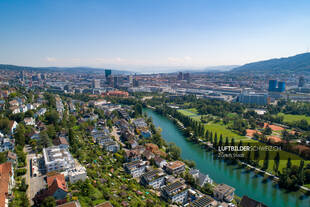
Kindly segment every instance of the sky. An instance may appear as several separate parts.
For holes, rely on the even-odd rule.
[[[0,0],[0,63],[30,66],[84,66],[154,72],[171,68],[179,68],[194,69],[220,65],[240,65],[255,61],[280,57],[285,57],[309,51],[310,47],[310,0],[156,0],[32,0]]]

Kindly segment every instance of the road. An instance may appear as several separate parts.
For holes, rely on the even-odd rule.
[[[115,140],[120,144],[123,146],[125,146],[125,145],[122,141],[121,143],[120,136],[117,132],[117,129],[114,125],[112,129],[111,135],[114,136]]]
[[[31,169],[30,168],[30,160],[34,158],[36,158],[36,154],[34,153],[29,145],[26,145],[23,151],[27,153],[27,159],[26,157],[27,163],[27,169],[26,180],[26,184],[28,184],[27,196],[29,200],[31,205],[33,205],[34,204],[32,199],[38,191],[46,187],[46,183],[44,179],[44,175],[37,175],[36,177],[32,177],[30,174]]]

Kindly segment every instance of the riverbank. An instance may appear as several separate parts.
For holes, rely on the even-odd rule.
[[[273,180],[276,182],[280,182],[280,178],[270,172],[266,170],[264,170],[256,166],[254,166],[246,162],[236,159],[236,162],[241,166],[246,167],[252,169],[254,169],[255,172],[264,176],[268,176]],[[196,139],[192,140],[188,138],[186,138],[186,140],[191,141],[196,144],[202,145],[207,147],[211,149],[213,152],[218,153],[218,150],[213,148],[212,144],[211,143],[207,143],[201,139]],[[181,121],[171,115],[171,114],[168,113],[163,115],[165,116],[171,120],[179,126],[183,132],[187,129],[186,128]],[[304,186],[297,185],[298,189],[299,190],[307,194],[310,194],[310,189]]]
[[[304,207],[309,206],[310,201],[310,197],[299,192],[288,192],[283,189],[280,189],[272,180],[263,178],[265,177],[253,172],[255,170],[247,170],[242,167],[234,165],[229,165],[222,160],[214,159],[212,153],[208,152],[199,145],[188,142],[181,132],[180,127],[178,127],[169,119],[149,109],[145,109],[145,112],[147,112],[148,116],[152,117],[154,124],[162,129],[162,137],[168,142],[175,142],[182,150],[181,154],[182,158],[192,160],[196,162],[196,167],[204,173],[209,174],[212,179],[217,183],[225,183],[236,188],[236,194],[241,197],[245,195],[262,202],[269,206],[289,206]]]

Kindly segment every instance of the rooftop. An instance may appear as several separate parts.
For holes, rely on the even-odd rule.
[[[225,184],[218,184],[218,185],[214,187],[214,191],[215,191],[219,192],[223,194],[231,193],[236,190],[235,189],[235,188],[232,187]]]
[[[176,160],[178,161],[169,162],[167,166],[165,166],[173,170],[174,169],[176,169],[185,165],[183,162]]]
[[[187,187],[186,186],[186,185],[178,181],[175,182],[169,185],[164,187],[163,190],[167,192],[169,194],[171,194],[173,191]]]
[[[209,205],[213,202],[214,202],[214,199],[209,196],[206,195],[204,196],[200,198],[199,198],[191,203],[190,203],[189,207],[205,207]]]
[[[113,207],[111,203],[108,201],[105,202],[97,205],[94,207]]]

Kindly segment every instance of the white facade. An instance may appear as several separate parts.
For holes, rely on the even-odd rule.
[[[63,171],[75,168],[75,163],[73,158],[69,151],[65,149],[61,149],[61,148],[57,146],[52,146],[54,147],[44,148],[43,151],[44,159],[47,172],[56,171]]]
[[[77,167],[73,169],[68,170],[66,173],[66,177],[68,178],[69,182],[74,183],[78,181],[78,180],[82,180],[83,181],[87,178],[87,174],[86,169],[85,167],[80,166],[78,167]]]

